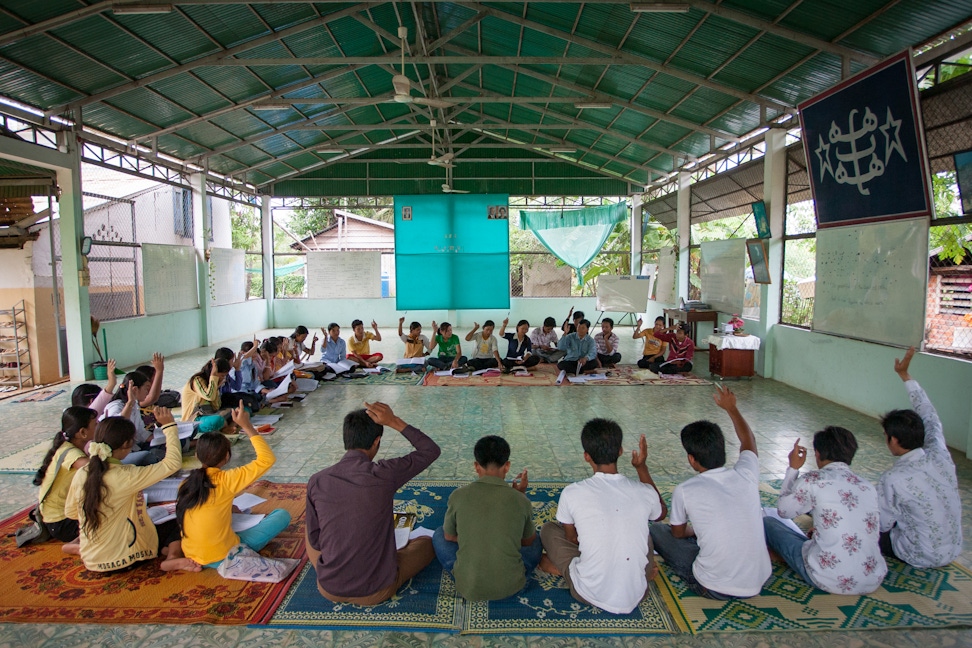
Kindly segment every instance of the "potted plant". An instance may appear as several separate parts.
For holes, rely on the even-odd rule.
[[[733,314],[731,318],[728,323],[732,327],[734,335],[745,335],[744,328],[745,324],[743,319],[737,314]]]

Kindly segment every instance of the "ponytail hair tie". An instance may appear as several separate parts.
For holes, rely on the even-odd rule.
[[[70,441],[70,440],[67,434],[62,430],[60,433],[64,441]]]
[[[97,457],[105,461],[106,461],[112,456],[113,450],[108,444],[99,442],[92,442],[89,446],[89,456],[93,457]]]

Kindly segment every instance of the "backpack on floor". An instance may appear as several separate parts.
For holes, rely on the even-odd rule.
[[[155,404],[157,406],[171,409],[181,407],[181,396],[179,392],[174,390],[162,390]]]

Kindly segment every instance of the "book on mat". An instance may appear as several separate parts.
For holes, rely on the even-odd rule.
[[[195,430],[195,425],[191,422],[184,423],[178,423],[178,439],[183,440],[192,437]],[[165,434],[162,428],[157,427],[154,431],[150,446],[154,447],[164,445],[165,443]]]
[[[249,513],[252,508],[267,501],[266,499],[250,493],[243,493],[235,498],[233,501],[233,505],[237,507],[242,513]]]
[[[396,366],[411,365],[424,365],[426,361],[425,357],[417,357],[413,358],[403,358],[396,360]]]
[[[184,479],[184,477],[171,477],[162,480],[142,490],[147,503],[151,504],[165,502],[173,502],[177,500],[179,487]]]
[[[271,400],[288,393],[288,389],[292,379],[289,373],[279,384],[275,389],[266,394],[266,399]]]
[[[272,378],[276,379],[288,375],[293,371],[295,367],[295,363],[292,361],[290,361],[282,367],[273,374]]]
[[[342,360],[336,363],[326,362],[325,363],[330,369],[336,373],[343,373],[354,370],[358,365],[355,363],[348,360]]]
[[[148,507],[146,511],[155,526],[159,525],[176,518],[175,506],[176,506],[175,502],[168,502],[170,503],[149,507]]]

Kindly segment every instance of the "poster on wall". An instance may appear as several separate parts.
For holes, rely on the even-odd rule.
[[[929,215],[931,211],[929,179],[915,76],[909,51],[904,51],[799,105],[803,142],[809,169],[818,227],[823,228]]]

